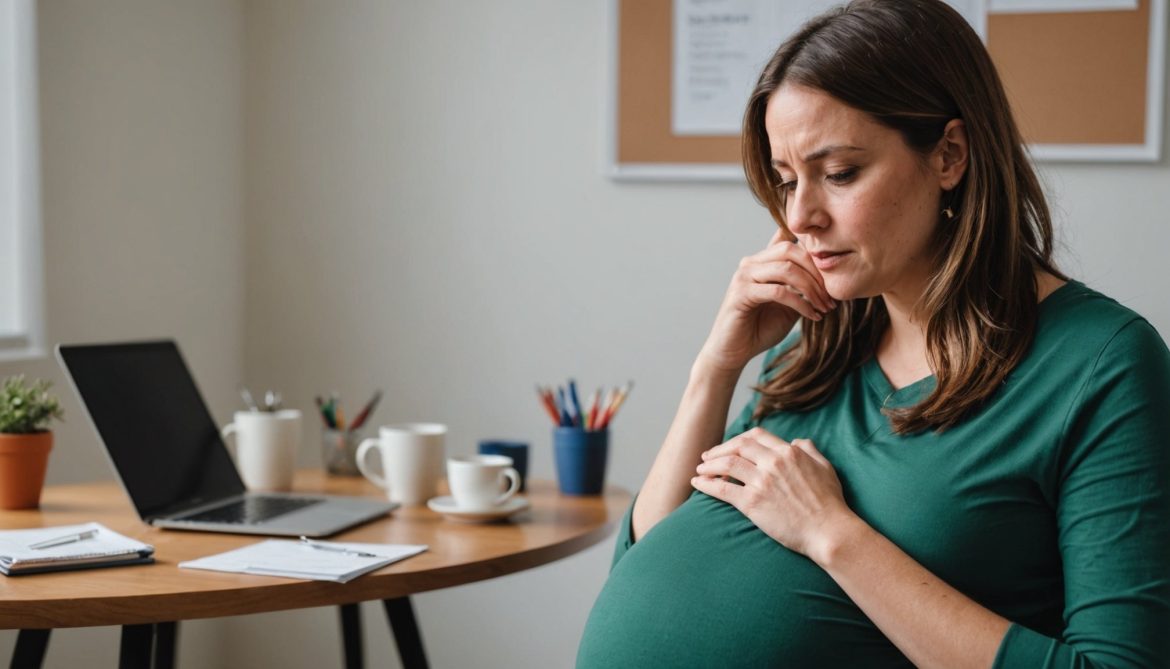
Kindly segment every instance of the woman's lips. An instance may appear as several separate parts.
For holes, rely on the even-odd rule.
[[[810,254],[818,270],[825,271],[831,270],[843,262],[848,252],[840,252],[824,251]]]

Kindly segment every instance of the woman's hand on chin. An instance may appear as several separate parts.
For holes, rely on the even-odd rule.
[[[836,305],[825,289],[824,282],[811,257],[801,246],[786,239],[782,230],[778,230],[763,250],[742,260],[731,281],[707,340],[699,356],[700,364],[709,370],[738,373],[752,358],[780,342],[790,331],[801,316],[817,321]]]

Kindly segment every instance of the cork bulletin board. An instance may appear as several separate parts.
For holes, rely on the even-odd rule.
[[[987,20],[987,45],[1007,90],[1018,122],[1035,159],[1058,161],[1156,161],[1160,159],[1165,74],[1166,0],[1139,0],[1137,10],[1020,14],[991,14]],[[742,180],[738,135],[682,136],[671,133],[672,0],[611,0],[611,88],[609,174],[617,179],[653,179]]]

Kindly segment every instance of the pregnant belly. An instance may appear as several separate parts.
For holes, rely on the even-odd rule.
[[[698,492],[632,547],[615,566],[589,617],[578,656],[578,668],[608,667],[908,667],[912,666],[817,565],[771,540],[734,508]]]

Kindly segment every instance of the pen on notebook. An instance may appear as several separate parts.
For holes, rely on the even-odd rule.
[[[36,549],[44,549],[78,542],[95,537],[98,532],[95,528],[81,532],[41,541],[30,545],[29,548]]]
[[[379,557],[376,554],[362,551],[354,550],[345,547],[314,541],[305,536],[301,536],[300,540],[302,544],[314,549],[340,553],[361,557]]]

